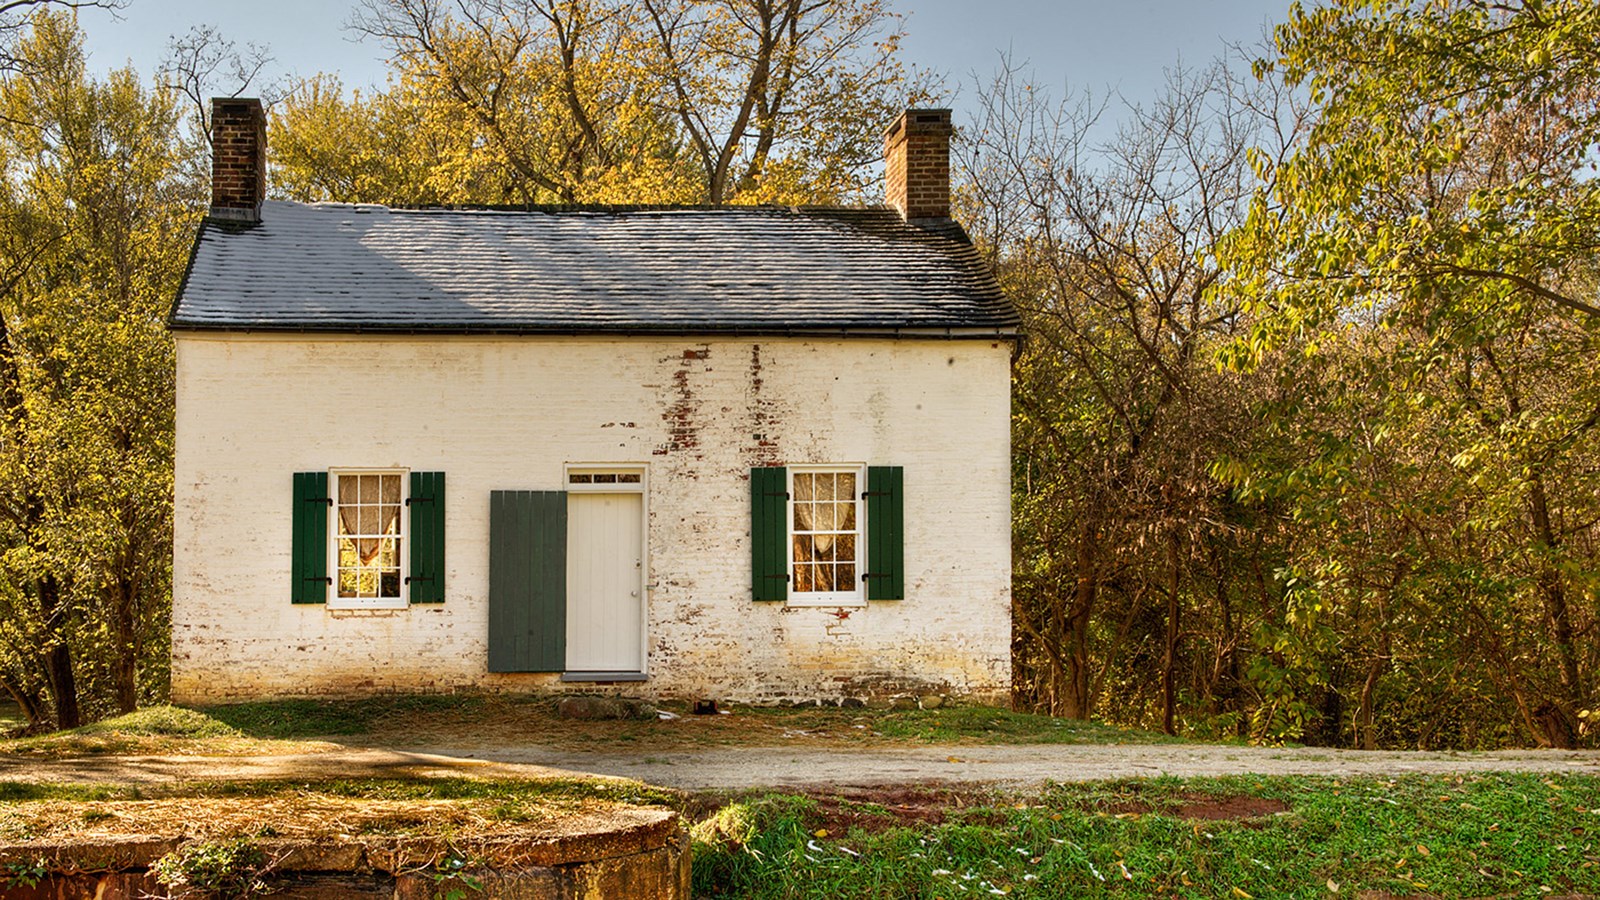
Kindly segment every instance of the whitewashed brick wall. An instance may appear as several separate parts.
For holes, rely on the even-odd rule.
[[[407,690],[567,688],[548,675],[487,674],[488,492],[497,489],[559,490],[568,462],[642,463],[649,466],[649,681],[614,689],[656,697],[711,697],[740,702],[876,696],[933,689],[1004,703],[1010,676],[1009,344],[974,340],[742,340],[459,337],[441,338],[179,334],[173,676],[176,701]],[[748,469],[754,465],[807,463],[898,465],[905,467],[906,599],[853,608],[800,608],[750,601]],[[447,473],[446,603],[397,611],[345,612],[290,603],[291,473],[333,467],[398,467]]]

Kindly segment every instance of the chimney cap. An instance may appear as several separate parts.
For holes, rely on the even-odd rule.
[[[924,133],[949,134],[953,132],[951,121],[952,110],[948,108],[908,108],[891,123],[885,133],[886,140],[893,140],[905,133]]]

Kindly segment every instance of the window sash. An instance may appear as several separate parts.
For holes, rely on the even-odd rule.
[[[789,582],[789,602],[793,605],[865,605],[862,575],[865,571],[865,467],[861,465],[822,465],[814,466],[791,466],[787,468],[786,551]]]
[[[408,604],[406,585],[409,565],[409,474],[407,469],[333,469],[329,471],[329,491],[332,498],[328,570],[332,577],[328,601],[330,608],[406,608]],[[354,596],[347,593],[352,585],[357,589]]]

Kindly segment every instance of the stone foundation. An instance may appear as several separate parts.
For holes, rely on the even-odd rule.
[[[384,898],[388,900],[420,900],[449,895],[527,900],[573,900],[616,897],[643,900],[689,900],[690,855],[688,838],[675,812],[639,809],[562,820],[556,833],[448,840],[440,838],[327,836],[313,840],[266,838],[251,841],[267,861],[259,873],[271,897],[286,900],[318,900],[340,898]],[[180,850],[188,841],[183,837],[130,835],[79,840],[24,842],[0,845],[0,895],[17,900],[123,900],[196,896],[171,892],[157,881],[149,868],[163,856]]]

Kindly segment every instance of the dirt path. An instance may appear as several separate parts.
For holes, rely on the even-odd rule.
[[[1502,772],[1600,774],[1600,751],[1508,751],[1489,753],[1360,752],[1307,748],[1285,749],[1206,745],[1169,744],[1165,745],[956,745],[877,749],[747,748],[665,752],[577,752],[532,746],[432,748],[413,751],[347,748],[323,753],[249,757],[97,757],[47,761],[0,758],[0,781],[31,781],[153,784],[216,779],[311,779],[345,777],[422,777],[463,776],[532,778],[610,776],[681,789],[899,784],[916,782],[991,783],[1016,788],[1036,787],[1046,781],[1078,781],[1168,775],[1187,777],[1250,774],[1389,775],[1414,773],[1455,774]]]

